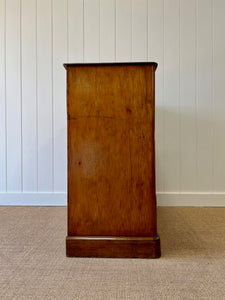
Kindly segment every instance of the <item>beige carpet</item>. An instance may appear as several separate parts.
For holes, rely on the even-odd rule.
[[[158,231],[161,237],[162,255],[161,259],[105,259],[83,258],[66,258],[65,253],[66,219],[66,207],[0,207],[0,299],[118,299],[225,299],[225,208],[203,208],[159,207],[158,212]]]

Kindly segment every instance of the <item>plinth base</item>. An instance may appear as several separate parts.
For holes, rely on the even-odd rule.
[[[84,257],[121,258],[157,258],[161,256],[160,247],[160,240],[158,236],[154,237],[131,237],[109,236],[68,236],[66,239],[66,252],[67,256],[72,257]]]

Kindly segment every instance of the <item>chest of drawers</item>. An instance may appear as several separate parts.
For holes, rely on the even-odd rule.
[[[68,235],[66,239],[66,248],[67,256],[90,257],[160,257],[160,241],[157,234],[155,178],[154,124],[155,86],[155,77],[156,63],[115,63],[113,64],[64,64],[67,71],[68,166]]]

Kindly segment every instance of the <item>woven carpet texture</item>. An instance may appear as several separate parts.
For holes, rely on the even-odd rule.
[[[84,300],[93,299],[160,299],[225,299],[225,208],[173,207],[158,207],[158,230],[161,240],[162,257],[158,259],[119,259],[85,258],[67,258],[65,254],[66,220],[66,207],[4,207],[0,208],[0,299],[26,299],[66,299],[80,299]]]

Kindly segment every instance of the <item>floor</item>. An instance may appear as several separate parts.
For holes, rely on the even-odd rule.
[[[225,299],[225,208],[162,207],[158,207],[158,230],[161,240],[162,257],[158,259],[107,259],[85,258],[66,258],[65,253],[66,219],[66,207],[0,207],[0,299],[85,299],[173,299]]]

